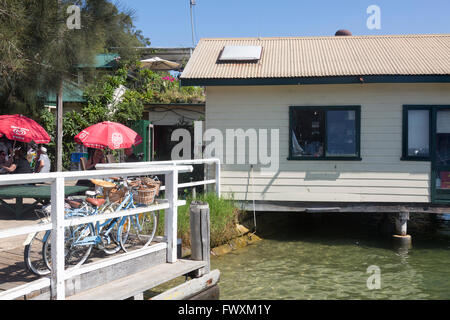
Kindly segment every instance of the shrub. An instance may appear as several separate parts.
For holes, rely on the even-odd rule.
[[[186,205],[184,206],[178,207],[178,237],[182,239],[184,245],[190,246],[190,220],[189,213],[190,203],[194,200],[208,202],[210,209],[210,242],[211,248],[221,245],[238,235],[235,227],[239,211],[233,199],[231,198],[218,197],[215,193],[208,193],[204,194],[200,194],[194,199],[190,196],[186,198]],[[164,234],[164,213],[159,214],[158,227],[158,234]]]

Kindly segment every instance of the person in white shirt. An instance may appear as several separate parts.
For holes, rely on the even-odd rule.
[[[48,157],[46,148],[42,146],[37,151],[37,157],[36,155],[37,161],[36,159],[35,173],[46,173],[50,172],[50,166],[51,166],[49,157]]]

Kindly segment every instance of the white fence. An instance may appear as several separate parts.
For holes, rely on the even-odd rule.
[[[0,300],[16,299],[37,290],[51,286],[51,299],[65,299],[65,281],[77,275],[135,258],[160,250],[167,249],[167,263],[173,263],[177,261],[177,207],[187,203],[178,199],[178,189],[197,185],[216,184],[216,191],[220,196],[220,163],[218,159],[199,159],[192,160],[112,164],[98,165],[98,169],[103,170],[62,172],[35,174],[24,174],[6,175],[0,177],[0,186],[34,183],[51,183],[51,222],[18,228],[0,230],[0,239],[42,231],[52,230],[51,245],[52,271],[50,276],[0,293]],[[146,248],[118,255],[104,263],[95,264],[95,266],[88,264],[66,270],[64,266],[64,227],[94,222],[107,219],[138,214],[150,211],[165,210],[165,220],[164,241]],[[155,205],[120,211],[112,214],[107,214],[78,218],[65,219],[64,208],[64,187],[66,181],[97,178],[142,176],[145,175],[165,175],[165,185],[160,188],[165,191],[165,201]],[[198,181],[182,184],[178,184],[178,173],[183,172],[192,172],[193,168],[190,164],[216,164],[216,179]]]

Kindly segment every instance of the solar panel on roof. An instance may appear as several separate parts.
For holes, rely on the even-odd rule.
[[[229,46],[225,46],[219,59],[221,61],[252,61],[259,60],[261,56],[262,48],[261,46],[233,46],[227,45]]]

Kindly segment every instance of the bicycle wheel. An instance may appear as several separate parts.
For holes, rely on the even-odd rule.
[[[150,244],[155,234],[157,225],[157,220],[154,212],[148,212],[142,213],[136,215],[130,216],[130,221],[131,227],[127,238],[121,237],[121,241],[120,245],[125,252],[127,252],[131,250],[135,250],[146,247]]]
[[[26,244],[24,250],[24,260],[27,270],[31,272],[36,275],[43,276],[49,274],[51,271],[47,266],[44,260],[43,250],[44,244],[47,238],[50,234],[50,231],[42,231],[34,234],[30,234],[31,239],[26,238],[28,239],[24,242],[28,244]]]
[[[65,260],[65,267],[68,268],[78,266],[84,263],[87,259],[92,249],[93,245],[88,243],[83,243],[83,239],[85,239],[94,235],[94,230],[92,224],[83,224],[81,225],[73,226],[65,228],[65,250],[64,254]],[[44,261],[47,267],[47,268],[51,270],[51,233],[44,244],[43,251]]]
[[[107,223],[104,221],[100,223],[105,224],[99,232],[102,242],[99,246],[105,253],[109,255],[113,254],[117,252],[121,249],[119,237],[128,235],[129,227],[129,222],[127,225],[126,221],[122,222],[123,219],[130,219],[127,217],[123,218],[116,218],[112,219]],[[111,213],[116,211],[118,207],[118,203],[112,203],[101,212],[104,213]],[[126,223],[128,230],[124,229],[123,233],[118,230]]]

